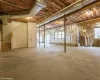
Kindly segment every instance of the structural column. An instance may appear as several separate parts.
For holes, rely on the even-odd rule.
[[[44,49],[45,47],[45,23],[44,25]]]
[[[1,30],[0,32],[0,52],[1,50]]]
[[[64,51],[66,54],[66,16],[64,16]]]
[[[40,45],[40,26],[39,28],[39,47]]]

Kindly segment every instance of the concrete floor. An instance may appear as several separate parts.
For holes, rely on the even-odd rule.
[[[63,53],[63,47],[58,46],[60,47],[52,46],[52,45],[45,48],[45,49],[41,47],[42,48],[32,49],[34,48],[28,49],[18,49],[10,51],[2,52],[0,52],[0,80],[100,80],[100,48],[86,47],[87,48],[81,47],[76,48],[74,47],[67,47],[67,53]],[[4,79],[4,78],[8,78],[9,79]]]

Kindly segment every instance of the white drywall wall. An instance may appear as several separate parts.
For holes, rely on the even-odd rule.
[[[18,27],[21,23],[19,22],[14,22],[14,21],[11,23],[6,24],[8,25],[3,25],[3,42],[8,43],[12,42],[11,41],[11,39],[10,32],[11,32]]]
[[[28,45],[29,49],[31,47],[36,47],[37,43],[37,24],[35,23],[28,23]]]
[[[37,27],[36,23],[28,23],[14,22],[14,21],[11,23],[6,24],[8,25],[3,25],[3,42],[7,43],[11,43],[11,45],[12,49],[19,48],[23,48],[30,47],[28,48],[32,47],[36,47],[37,43],[37,34],[36,36],[37,32]]]
[[[16,29],[12,31],[12,36],[11,43],[12,41],[11,45],[12,43],[12,49],[19,48],[27,48],[28,46],[28,39],[27,34],[28,36],[27,27],[28,29],[27,24],[28,23],[21,23]]]

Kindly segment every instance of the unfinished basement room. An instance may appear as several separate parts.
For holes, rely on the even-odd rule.
[[[0,0],[0,80],[100,80],[100,0]]]

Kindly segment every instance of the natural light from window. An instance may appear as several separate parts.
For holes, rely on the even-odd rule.
[[[95,28],[95,38],[100,38],[100,28]]]

